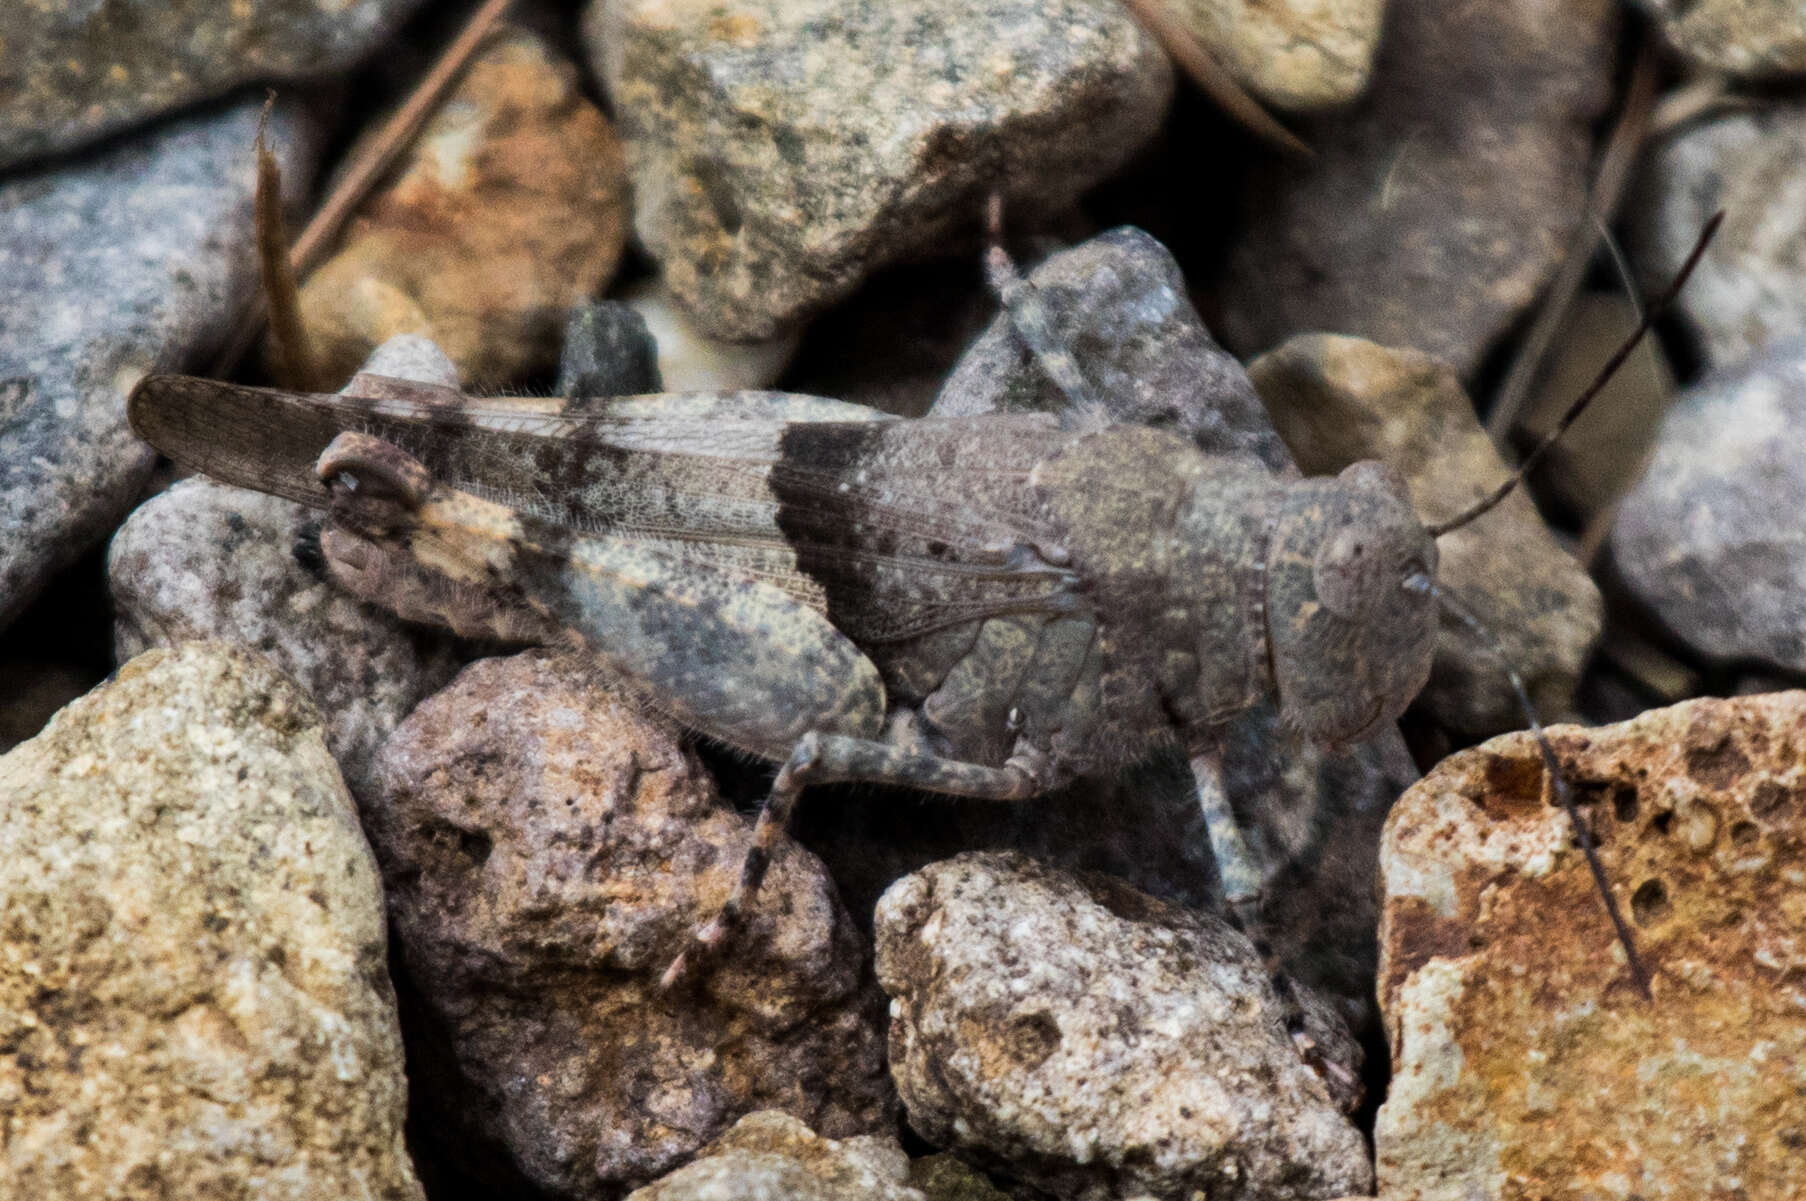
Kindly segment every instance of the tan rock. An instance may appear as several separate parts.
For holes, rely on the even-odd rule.
[[[925,1201],[924,1194],[908,1184],[910,1162],[893,1136],[866,1135],[840,1140],[822,1138],[789,1114],[763,1110],[743,1118],[684,1167],[629,1195],[629,1201]]]
[[[555,364],[565,311],[606,287],[620,259],[630,218],[623,151],[605,116],[581,94],[575,69],[534,33],[507,31],[493,37],[425,127],[387,185],[365,202],[334,257],[310,276],[302,289],[302,317],[333,385],[352,373],[376,345],[399,333],[423,334],[438,343],[475,387],[499,385]]]
[[[1508,735],[1446,760],[1392,809],[1384,851],[1381,1002],[1392,1044],[1395,1075],[1375,1132],[1381,1195],[1391,1201],[1698,1197],[1718,1193],[1778,1201],[1800,1196],[1802,1134],[1806,1127],[1806,718],[1806,693],[1695,700],[1601,729],[1558,728],[1550,737],[1587,807],[1607,874],[1653,975],[1653,1000],[1637,994],[1565,815],[1554,805],[1532,740]]]
[[[218,644],[193,644],[134,658],[111,682],[64,709],[44,732],[0,760],[0,1112],[0,1197],[70,1201],[173,1197],[245,1201],[310,1201],[331,1196],[413,1201],[422,1195],[401,1136],[407,1094],[394,1001],[387,976],[384,915],[375,866],[311,701],[260,657]]]
[[[1797,0],[1641,0],[1642,6],[1656,17],[1669,44],[1704,69],[1746,76],[1780,76],[1806,74],[1806,7]]]
[[[1310,110],[1347,104],[1361,95],[1369,80],[1379,40],[1386,0],[1190,0],[1166,0],[1171,11],[1192,30],[1226,70],[1255,95],[1277,107],[1289,110]]]

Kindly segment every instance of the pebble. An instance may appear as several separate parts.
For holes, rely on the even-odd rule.
[[[1116,170],[1154,136],[1173,88],[1172,68],[1155,43],[1114,0],[922,0],[903,8],[876,0],[753,0],[724,15],[706,6],[674,7],[659,0],[590,4],[583,22],[586,42],[628,137],[638,238],[663,266],[665,282],[684,309],[714,338],[756,342],[796,328],[885,264],[942,250],[951,235],[977,226],[983,197],[999,186],[1056,210]]]
[[[131,5],[39,3],[9,5],[0,73],[0,169],[34,157],[70,150],[163,114],[223,95],[244,82],[327,78],[346,70],[389,37],[421,0],[350,0],[323,5],[312,0],[259,0],[255,3],[158,8],[153,14]],[[232,178],[235,191],[248,183],[248,171],[215,171],[215,182]],[[248,136],[233,149],[248,163],[251,143]],[[164,215],[160,206],[144,206],[141,213]]]
[[[1806,671],[1806,612],[1800,601],[1801,580],[1806,579],[1806,544],[1800,537],[1800,514],[1806,511],[1806,453],[1799,436],[1806,423],[1806,334],[1779,344],[1731,369],[1710,376],[1684,393],[1662,426],[1654,454],[1640,483],[1624,498],[1611,539],[1614,562],[1624,581],[1672,633],[1709,659],[1754,659],[1788,671]]]
[[[1806,1105],[1798,1065],[1806,1059],[1806,891],[1806,692],[1703,701],[1651,711],[1617,726],[1549,732],[1588,813],[1609,880],[1653,974],[1653,1001],[1638,996],[1564,812],[1550,800],[1536,746],[1526,734],[1507,735],[1447,759],[1397,803],[1388,826],[1382,880],[1385,915],[1380,997],[1392,1043],[1394,1075],[1375,1133],[1380,1195],[1391,1201],[1439,1201],[1479,1197],[1657,1197],[1695,1194],[1705,1180],[1755,1199],[1797,1196]]]
[[[365,201],[335,255],[307,278],[301,290],[301,315],[323,371],[334,386],[350,376],[373,348],[395,334],[419,334],[437,342],[474,386],[494,389],[554,366],[566,311],[606,287],[621,259],[630,219],[624,152],[606,117],[583,95],[575,68],[537,34],[507,29],[493,36],[466,69],[458,86],[432,116],[383,189]]]
[[[1725,219],[1709,249],[1676,302],[1676,310],[1697,333],[1707,367],[1729,367],[1771,343],[1806,332],[1806,226],[1797,217],[1806,200],[1806,106],[1798,103],[1724,115],[1689,126],[1652,149],[1634,189],[1628,217],[1628,247],[1646,290],[1664,288],[1691,251],[1709,217],[1722,209]]]
[[[1476,0],[1451,6],[1446,0],[1393,0],[1386,9],[1385,34],[1366,101],[1345,114],[1295,124],[1295,130],[1316,152],[1308,161],[1272,161],[1253,170],[1243,195],[1242,213],[1220,288],[1224,342],[1243,356],[1268,349],[1293,334],[1317,331],[1359,335],[1387,345],[1415,347],[1452,363],[1463,377],[1472,377],[1491,345],[1535,299],[1559,265],[1584,214],[1593,126],[1609,103],[1619,5],[1612,0]]]
[[[251,153],[262,99],[179,121],[76,163],[22,171],[0,183],[0,627],[18,615],[55,573],[106,537],[139,497],[155,458],[125,425],[124,397],[147,370],[181,368],[223,337],[256,288],[250,224]],[[271,118],[270,141],[289,181],[298,186],[311,174],[317,138],[311,125],[284,107]]]
[[[1364,1142],[1286,1034],[1277,1003],[1251,943],[1219,920],[1169,906],[1103,875],[1069,875],[1012,852],[963,854],[906,877],[887,891],[877,911],[877,973],[891,1000],[890,1064],[912,1128],[935,1145],[1062,1199],[1207,1196],[1283,1201],[1366,1191],[1372,1179]],[[1332,1061],[1359,1055],[1331,1013],[1306,993],[1307,1027]]]
[[[881,1000],[861,968],[864,952],[821,864],[785,838],[757,899],[722,955],[671,997],[659,994],[658,978],[692,933],[724,901],[739,873],[750,824],[718,801],[706,776],[669,730],[599,678],[595,666],[532,654],[477,662],[401,724],[380,755],[381,797],[365,814],[388,887],[389,912],[422,1020],[409,1025],[436,1144],[454,1156],[497,1147],[522,1179],[511,1186],[569,1198],[613,1198],[679,1167],[746,1113],[781,1108],[830,1140],[892,1130],[896,1101],[883,1067]]]
[[[1406,477],[1415,509],[1427,521],[1445,520],[1466,509],[1509,476],[1452,368],[1422,352],[1380,346],[1359,338],[1301,334],[1255,362],[1250,371],[1284,439],[1307,475],[1331,474],[1362,458],[1385,461]],[[1580,672],[1600,632],[1603,612],[1599,592],[1583,567],[1556,542],[1522,488],[1475,522],[1438,538],[1439,579],[1490,630],[1525,683],[1543,720],[1571,713]],[[1448,611],[1443,613],[1431,678],[1416,703],[1443,725],[1471,738],[1523,727],[1524,715],[1494,652]]]
[[[402,1136],[407,1091],[394,998],[386,971],[384,908],[376,868],[311,701],[263,659],[236,647],[196,644],[134,658],[109,682],[62,711],[44,732],[0,759],[0,1075],[0,1196],[88,1201],[125,1197],[207,1197],[307,1201],[328,1196],[417,1201],[423,1197]]]
[[[1306,111],[1343,106],[1359,98],[1370,80],[1386,7],[1385,0],[1172,0],[1167,4],[1174,18],[1190,30],[1239,84],[1264,101],[1283,110]]]
[[[580,306],[567,316],[556,389],[558,395],[572,398],[625,396],[657,393],[664,389],[658,366],[658,345],[641,314],[623,301],[604,300]]]
[[[1695,65],[1709,71],[1749,77],[1776,77],[1806,73],[1806,9],[1796,0],[1639,0],[1640,5],[1655,17],[1667,42]]]
[[[909,1185],[909,1160],[893,1136],[868,1135],[839,1140],[823,1138],[792,1116],[778,1111],[760,1111],[744,1117],[684,1167],[629,1195],[628,1201],[928,1201],[923,1192]]]

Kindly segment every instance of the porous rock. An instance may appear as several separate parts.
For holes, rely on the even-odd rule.
[[[381,862],[403,960],[422,1011],[418,1057],[427,1076],[432,1128],[451,1132],[442,1153],[457,1157],[476,1148],[497,1148],[530,1185],[564,1198],[606,1198],[670,1172],[747,1112],[782,1108],[828,1139],[884,1131],[894,1122],[894,1096],[883,1070],[880,999],[862,971],[862,949],[823,869],[793,842],[782,842],[756,901],[722,954],[676,995],[660,996],[657,980],[693,931],[718,909],[738,877],[750,824],[715,800],[705,774],[665,728],[582,665],[535,654],[478,662],[415,711],[387,742],[378,761],[383,794],[366,819]]]
[[[258,127],[261,100],[171,124],[155,133],[69,165],[18,172],[0,182],[0,627],[17,615],[54,574],[101,540],[128,510],[149,477],[154,456],[126,427],[124,397],[147,370],[178,368],[225,333],[255,289],[246,154]],[[269,123],[269,142],[290,183],[304,183],[314,158],[314,130],[280,106]],[[12,64],[21,52],[9,36],[0,58]]]
[[[1795,0],[1640,0],[1641,6],[1655,16],[1667,43],[1706,70],[1753,77],[1806,73],[1806,9]]]
[[[1684,1197],[1717,1190],[1776,1200],[1797,1195],[1806,1105],[1800,1066],[1806,1057],[1806,722],[1806,693],[1794,692],[1729,700],[1697,699],[1602,729],[1551,729],[1556,752],[1585,806],[1608,878],[1653,975],[1653,997],[1638,995],[1564,812],[1554,804],[1534,741],[1509,734],[1446,760],[1398,802],[1388,825],[1384,856],[1381,1001],[1392,1040],[1394,1073],[1375,1135],[1381,1196],[1400,1201],[1467,1201],[1513,1198]]]
[[[1369,81],[1380,37],[1384,0],[1166,0],[1172,16],[1193,32],[1230,76],[1259,98],[1281,109],[1301,111],[1344,105],[1359,97]]]
[[[74,5],[56,2],[10,5],[0,60],[0,169],[35,156],[71,149],[161,113],[220,96],[247,81],[316,78],[344,71],[389,35],[421,0],[353,0],[325,5],[312,0],[247,0],[229,5],[142,6],[135,4]],[[220,170],[242,189],[244,172]],[[233,146],[242,156],[249,140]]]
[[[1367,1188],[1371,1178],[1363,1141],[1286,1036],[1276,999],[1251,944],[1221,921],[1161,903],[1103,875],[1068,875],[1013,853],[964,854],[906,877],[887,891],[877,911],[878,975],[892,1002],[890,1065],[913,1128],[933,1143],[1062,1198],[1322,1198]],[[1306,993],[1307,1024],[1332,1059],[1356,1054],[1335,1019]]]
[[[1753,112],[1737,111],[1686,127],[1653,149],[1635,186],[1628,226],[1628,246],[1646,289],[1663,288],[1687,257],[1710,216],[1723,210],[1723,225],[1675,303],[1676,310],[1698,334],[1707,366],[1728,367],[1772,343],[1806,332],[1806,227],[1797,217],[1806,198],[1806,104],[1774,104]]]
[[[1799,432],[1806,424],[1806,334],[1703,380],[1685,393],[1670,412],[1641,482],[1624,498],[1611,538],[1614,562],[1623,579],[1675,635],[1710,658],[1754,659],[1791,671],[1806,671],[1806,613],[1800,602],[1800,582],[1806,575],[1806,545],[1800,538],[1800,514],[1806,511],[1806,453]]]
[[[1172,70],[1159,48],[1113,0],[927,0],[904,7],[866,0],[759,0],[725,14],[710,6],[631,0],[590,4],[584,30],[628,138],[638,237],[661,263],[670,290],[711,335],[732,340],[769,339],[849,293],[877,266],[941,249],[950,233],[975,226],[984,194],[1001,186],[1055,209],[1114,171],[1154,135],[1172,89]]]
[[[1297,123],[1296,131],[1316,152],[1309,160],[1274,161],[1250,173],[1239,228],[1220,291],[1225,344],[1244,356],[1273,347],[1292,334],[1321,330],[1422,349],[1452,363],[1464,377],[1473,374],[1492,341],[1532,302],[1559,264],[1583,215],[1593,125],[1609,102],[1618,5],[1612,0],[1480,0],[1452,5],[1444,0],[1392,0],[1368,98],[1345,114]]]
[[[623,149],[608,121],[580,89],[575,69],[534,33],[504,28],[492,36],[462,74],[458,86],[425,125],[385,187],[363,202],[336,255],[308,277],[301,291],[301,316],[331,383],[349,376],[373,348],[397,333],[423,334],[441,346],[466,379],[493,387],[554,364],[566,311],[606,286],[622,255],[630,217]]]
[[[838,1140],[820,1137],[791,1115],[773,1110],[749,1114],[702,1150],[693,1161],[652,1184],[630,1194],[629,1201],[926,1201],[923,1193],[908,1184],[910,1162],[893,1136],[867,1135]]]
[[[307,1201],[328,1196],[410,1201],[422,1197],[402,1137],[406,1089],[394,1001],[387,976],[383,905],[375,866],[311,702],[267,662],[241,649],[208,644],[148,653],[123,666],[113,681],[64,709],[44,732],[0,759],[0,1056],[0,1196],[84,1201],[126,1197],[202,1197],[233,1201]]]
[[[1509,477],[1451,367],[1422,352],[1380,346],[1359,338],[1306,334],[1289,340],[1251,365],[1251,373],[1282,436],[1307,475],[1332,474],[1361,459],[1378,459],[1396,468],[1408,483],[1414,508],[1426,522],[1452,518]],[[1556,541],[1521,488],[1473,523],[1438,538],[1439,580],[1491,631],[1544,717],[1570,713],[1579,674],[1601,628],[1603,604],[1587,572]],[[1522,726],[1524,717],[1495,653],[1444,606],[1431,678],[1417,703],[1454,731],[1475,737]]]

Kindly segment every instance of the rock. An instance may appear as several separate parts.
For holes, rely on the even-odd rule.
[[[567,317],[556,392],[565,397],[608,397],[656,393],[664,390],[658,367],[658,346],[641,314],[621,301],[599,301],[577,308]]]
[[[1067,875],[1010,852],[961,855],[900,880],[882,898],[877,913],[878,976],[892,1000],[891,1067],[913,1128],[937,1145],[1062,1198],[1317,1198],[1366,1189],[1371,1179],[1363,1138],[1339,1112],[1323,1081],[1304,1063],[1285,1034],[1277,1003],[1251,944],[1220,921],[1164,904],[1099,874]],[[1332,1059],[1356,1054],[1332,1018],[1306,993],[1307,1020]]]
[[[724,956],[702,970],[694,988],[669,999],[658,994],[657,979],[695,928],[721,905],[738,876],[750,825],[714,799],[705,775],[666,729],[596,680],[594,667],[529,655],[475,663],[400,726],[379,758],[382,799],[365,814],[388,886],[391,919],[423,1014],[416,1053],[432,1115],[421,1128],[448,1131],[449,1151],[497,1147],[531,1187],[565,1198],[608,1198],[672,1171],[747,1112],[782,1108],[829,1139],[885,1131],[894,1123],[894,1097],[884,1074],[878,999],[861,967],[862,949],[824,871],[791,841],[782,842],[763,888]]]
[[[1072,353],[1081,372],[1114,421],[1172,428],[1191,437],[1205,452],[1253,457],[1274,471],[1287,467],[1290,458],[1261,410],[1260,399],[1240,363],[1217,346],[1190,303],[1179,267],[1165,247],[1140,229],[1123,226],[1048,258],[1027,275],[1051,317],[1054,342]],[[1025,347],[1006,314],[1000,313],[952,370],[930,413],[950,417],[1001,411],[1069,409],[1066,400]]]
[[[1244,193],[1243,217],[1218,295],[1225,344],[1245,357],[1301,332],[1320,331],[1360,335],[1384,344],[1415,347],[1452,362],[1464,377],[1473,375],[1492,341],[1512,324],[1553,274],[1584,214],[1592,127],[1609,103],[1617,5],[1611,0],[1483,0],[1452,6],[1443,0],[1393,0],[1367,101],[1345,115],[1299,123],[1295,129],[1317,152],[1309,162],[1273,162],[1253,172]]]
[[[635,228],[680,304],[714,337],[739,341],[770,339],[848,294],[877,266],[935,252],[951,234],[975,226],[983,196],[1001,185],[1051,211],[1110,174],[1154,135],[1173,87],[1171,66],[1156,45],[1117,4],[1103,0],[986,0],[979,4],[924,0],[905,9],[868,0],[768,0],[738,5],[728,17],[708,7],[633,0],[589,5],[585,37],[627,134],[635,189]]]
[[[428,336],[446,351],[465,378],[485,387],[509,383],[555,364],[566,311],[607,286],[623,252],[630,215],[623,150],[606,118],[582,93],[575,69],[534,33],[508,29],[494,36],[466,69],[457,88],[431,118],[385,188],[365,201],[335,256],[308,277],[301,291],[302,317],[326,375],[336,384],[349,376],[377,344],[402,332]]]
[[[108,578],[116,613],[115,645],[121,662],[154,647],[172,647],[191,640],[218,640],[255,648],[300,683],[326,713],[326,740],[359,798],[372,796],[371,763],[382,742],[413,706],[448,680],[461,662],[448,640],[349,597],[297,559],[297,546],[317,536],[320,513],[294,502],[201,479],[182,481],[135,510],[108,548]],[[371,373],[456,385],[450,363],[429,343],[403,338],[385,345],[365,366]]]
[[[1380,1193],[1390,1201],[1679,1196],[1703,1179],[1752,1197],[1784,1198],[1799,1192],[1799,1136],[1806,1123],[1798,1065],[1806,1060],[1806,894],[1798,868],[1806,838],[1806,693],[1698,701],[1646,713],[1620,726],[1550,731],[1599,841],[1606,871],[1653,975],[1653,1001],[1638,996],[1564,813],[1550,801],[1536,747],[1526,734],[1507,735],[1448,759],[1398,802],[1388,825],[1383,874],[1384,912],[1381,1002],[1393,1043],[1394,1075],[1375,1133]]]
[[[1283,0],[1279,4],[1258,0],[1175,0],[1167,6],[1173,15],[1196,35],[1216,60],[1237,82],[1261,99],[1281,109],[1301,111],[1344,105],[1358,98],[1370,81],[1386,0]]]
[[[1276,424],[1306,475],[1331,474],[1360,459],[1380,459],[1401,471],[1410,486],[1413,505],[1427,522],[1450,518],[1474,503],[1511,474],[1480,426],[1452,368],[1421,352],[1382,347],[1357,338],[1304,334],[1254,362],[1250,372]],[[1544,719],[1570,713],[1579,674],[1600,630],[1603,610],[1597,589],[1585,571],[1554,539],[1521,488],[1476,522],[1438,538],[1439,579],[1493,633]],[[1431,678],[1417,703],[1458,734],[1475,737],[1524,726],[1524,716],[1495,655],[1445,608]]]
[[[1806,188],[1806,105],[1771,105],[1757,112],[1736,112],[1691,126],[1655,147],[1634,189],[1628,225],[1630,251],[1646,290],[1664,288],[1690,252],[1707,220],[1721,209],[1726,217],[1710,248],[1674,306],[1699,335],[1707,365],[1729,367],[1770,344],[1806,332],[1806,230],[1795,217]]]
[[[36,156],[69,150],[160,114],[221,96],[245,82],[324,78],[344,71],[391,35],[420,0],[356,0],[324,5],[305,0],[248,0],[229,7],[206,5],[146,13],[133,6],[87,6],[52,3],[15,6],[8,15],[5,50],[0,59],[0,169]],[[211,185],[237,194],[249,186],[250,135],[230,148],[241,159],[212,173]],[[196,218],[195,212],[162,214],[153,207],[133,210],[143,216]],[[122,146],[106,156],[137,156]]]
[[[909,1182],[924,1194],[927,1201],[1010,1201],[1008,1195],[991,1183],[986,1176],[950,1153],[939,1153],[912,1160],[909,1166]]]
[[[323,742],[320,713],[290,682],[250,652],[201,644],[135,658],[112,681],[65,709],[44,732],[0,762],[0,1113],[7,1115],[0,1195],[22,1198],[208,1197],[304,1201],[340,1196],[402,1201],[423,1197],[402,1139],[406,1092],[398,1024],[387,974],[383,898],[350,799]]]
[[[762,1111],[744,1117],[685,1166],[629,1196],[629,1201],[927,1201],[922,1192],[908,1185],[909,1160],[893,1137],[869,1135],[837,1140],[822,1138],[786,1112]]]
[[[1673,633],[1705,655],[1721,659],[1754,659],[1791,671],[1806,670],[1806,614],[1800,606],[1800,581],[1806,571],[1806,548],[1799,536],[1800,513],[1806,510],[1806,455],[1798,436],[1806,418],[1806,335],[1779,344],[1733,369],[1712,375],[1686,392],[1670,412],[1642,481],[1625,497],[1611,538],[1615,565],[1627,584]]]
[[[776,383],[796,349],[800,336],[793,331],[756,344],[725,342],[708,336],[676,306],[668,290],[654,279],[628,288],[621,298],[640,316],[657,345],[657,367],[664,389],[675,392],[767,389]]]
[[[1745,76],[1770,76],[1806,72],[1806,11],[1794,0],[1640,0],[1641,6],[1656,18],[1668,43],[1694,63],[1707,70]]]
[[[103,538],[133,504],[148,477],[155,456],[132,436],[125,422],[124,397],[148,369],[177,369],[224,335],[257,286],[251,247],[249,159],[262,100],[175,123],[129,145],[113,147],[73,165],[17,173],[0,183],[0,627],[11,621],[57,572]],[[311,173],[315,136],[290,110],[279,108],[270,122],[270,141],[288,180],[299,187]],[[22,50],[9,35],[4,60],[13,64]]]

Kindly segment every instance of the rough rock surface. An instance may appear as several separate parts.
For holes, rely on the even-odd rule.
[[[757,901],[722,956],[685,991],[661,998],[656,981],[691,932],[723,902],[737,877],[751,826],[713,798],[706,776],[662,725],[649,721],[580,666],[534,654],[475,663],[404,722],[381,752],[382,797],[365,815],[383,870],[402,958],[421,1007],[422,1094],[432,1108],[426,1128],[453,1131],[452,1159],[473,1146],[499,1148],[531,1185],[562,1197],[607,1198],[673,1170],[746,1112],[783,1108],[829,1139],[889,1130],[896,1104],[883,1068],[880,999],[861,970],[863,953],[825,871],[794,843],[783,843]]]
[[[1806,200],[1806,104],[1772,105],[1757,112],[1735,112],[1685,128],[1650,152],[1634,193],[1628,244],[1646,289],[1659,289],[1679,269],[1709,218],[1721,209],[1726,217],[1709,250],[1676,302],[1676,309],[1698,333],[1708,365],[1729,367],[1773,342],[1806,332],[1806,227],[1797,217]]]
[[[909,1160],[892,1136],[867,1135],[841,1140],[822,1138],[788,1113],[763,1111],[744,1117],[684,1167],[631,1194],[628,1201],[925,1201],[924,1194],[908,1184]]]
[[[1384,0],[1171,0],[1172,13],[1198,36],[1219,64],[1255,96],[1284,110],[1310,110],[1347,104],[1361,95],[1369,80],[1380,39]]]
[[[36,596],[50,576],[103,538],[130,507],[148,477],[154,457],[126,428],[123,397],[148,369],[179,369],[224,333],[254,289],[248,159],[262,100],[178,123],[70,166],[18,173],[0,182],[0,627]],[[270,124],[270,141],[287,180],[299,186],[311,172],[314,136],[280,107]],[[10,37],[0,59],[15,62],[18,52]]]
[[[146,654],[123,667],[113,681],[65,709],[44,732],[0,761],[0,1042],[0,1196],[85,1201],[124,1197],[202,1197],[231,1201],[303,1201],[339,1196],[405,1201],[422,1197],[401,1135],[406,1093],[376,868],[310,701],[265,661],[235,647],[200,645]]]
[[[1565,1201],[1610,1197],[1681,1198],[1710,1193],[1777,1199],[1797,1196],[1806,1106],[1800,1068],[1806,1049],[1806,692],[1725,700],[1697,699],[1613,727],[1551,730],[1557,752],[1585,801],[1609,879],[1653,974],[1653,1002],[1637,995],[1564,813],[1552,803],[1535,745],[1523,734],[1505,736],[1446,760],[1394,807],[1385,847],[1382,1003],[1393,1042],[1394,1078],[1376,1130],[1380,1194],[1392,1201],[1456,1201],[1534,1197]]]
[[[1410,487],[1413,505],[1426,522],[1446,519],[1470,506],[1511,474],[1484,433],[1452,368],[1428,355],[1333,335],[1302,335],[1252,363],[1251,374],[1280,432],[1306,474],[1330,474],[1360,459],[1379,459],[1398,469]],[[1558,545],[1521,489],[1474,523],[1438,538],[1439,578],[1493,632],[1545,718],[1570,712],[1581,668],[1599,634],[1603,614],[1599,593],[1582,566]],[[1463,624],[1444,611],[1431,678],[1417,703],[1454,731],[1477,736],[1523,726],[1523,715],[1496,658]]]
[[[492,36],[424,127],[384,188],[365,201],[344,236],[340,251],[309,277],[301,291],[302,317],[331,384],[350,376],[373,348],[397,333],[421,334],[435,341],[473,384],[493,388],[554,364],[567,311],[607,285],[621,257],[630,220],[624,152],[606,118],[581,92],[575,69],[535,34],[507,29]]]
[[[1296,130],[1317,152],[1309,162],[1277,162],[1253,174],[1221,292],[1223,341],[1243,356],[1273,347],[1291,334],[1315,331],[1357,334],[1385,344],[1416,347],[1452,362],[1465,377],[1475,370],[1490,344],[1536,296],[1562,258],[1583,214],[1593,125],[1608,103],[1617,8],[1615,0],[1483,0],[1451,5],[1445,0],[1392,0],[1368,99],[1345,115],[1300,123]]]
[[[662,264],[669,288],[709,334],[732,340],[769,339],[849,293],[878,265],[940,249],[950,233],[975,226],[982,197],[1000,184],[1056,209],[1109,174],[1153,136],[1173,87],[1171,67],[1158,47],[1113,0],[927,0],[904,7],[868,0],[769,0],[737,5],[730,16],[708,6],[630,0],[589,6],[585,33],[629,141],[638,237]]]
[[[659,346],[640,313],[623,301],[607,300],[586,304],[572,311],[566,320],[556,388],[557,395],[573,398],[604,397],[657,393],[664,389],[658,366]]]
[[[1806,72],[1806,9],[1796,0],[1640,0],[1641,6],[1655,15],[1669,44],[1705,69],[1744,76],[1767,76]]]
[[[390,34],[420,0],[346,0],[329,4],[311,0],[245,0],[230,5],[192,4],[175,5],[26,3],[8,6],[4,50],[0,52],[0,169],[30,157],[70,149],[161,113],[222,95],[245,81],[322,77],[346,69]],[[241,155],[250,144],[247,139],[233,146]]]
[[[1806,671],[1806,612],[1801,603],[1801,581],[1806,578],[1806,541],[1801,534],[1801,514],[1806,511],[1806,452],[1799,433],[1806,425],[1806,338],[1805,334],[1705,380],[1684,394],[1666,419],[1647,472],[1621,505],[1611,541],[1616,567],[1631,588],[1677,636],[1713,658],[1754,658],[1791,671]]]
[[[1367,1188],[1371,1179],[1364,1142],[1286,1036],[1273,993],[1251,944],[1220,921],[1169,906],[1101,875],[1067,875],[1011,852],[961,855],[900,880],[883,897],[877,911],[878,975],[892,1002],[890,1066],[914,1128],[932,1142],[1063,1198],[1322,1198]],[[1354,1053],[1339,1025],[1306,993],[1313,1034],[1333,1058]]]

